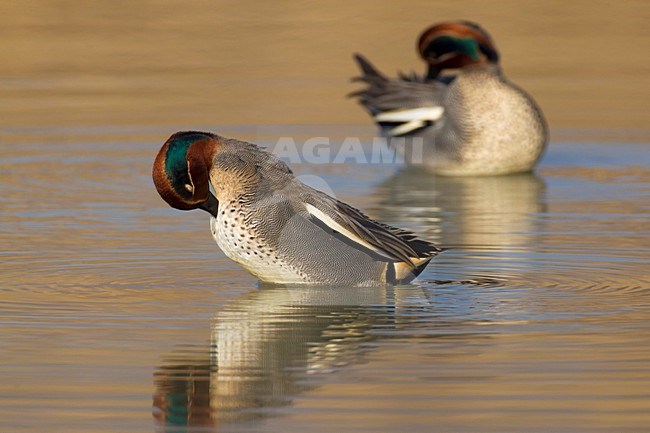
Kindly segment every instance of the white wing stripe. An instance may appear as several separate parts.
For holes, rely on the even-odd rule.
[[[378,122],[397,122],[426,121],[434,121],[439,119],[444,113],[444,108],[437,106],[432,106],[430,107],[423,107],[411,109],[389,111],[380,113],[374,116],[374,119]]]
[[[367,248],[384,257],[393,260],[393,258],[389,256],[383,251],[365,241],[335,221],[330,217],[312,205],[308,204],[305,204],[307,210],[309,214],[316,218],[333,230],[337,231],[352,241]]]
[[[393,128],[386,132],[388,135],[393,136],[403,135],[422,127],[425,125],[425,122],[421,120],[412,120],[414,121],[407,122]]]

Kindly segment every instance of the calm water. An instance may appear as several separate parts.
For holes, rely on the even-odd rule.
[[[650,354],[647,199],[649,186],[648,153],[645,145],[555,143],[536,175],[467,179],[436,178],[386,165],[295,165],[299,175],[318,175],[343,199],[367,209],[372,216],[413,230],[453,249],[439,257],[413,285],[388,289],[294,288],[263,287],[224,256],[211,239],[205,213],[172,211],[158,198],[149,178],[150,163],[160,143],[115,141],[108,143],[26,143],[2,148],[2,271],[0,420],[4,431],[147,431],[165,425],[219,426],[219,431],[639,431],[650,422]]]
[[[165,7],[142,1],[123,9],[108,1],[29,1],[0,4],[7,25],[0,26],[0,48],[12,58],[0,68],[0,432],[453,432],[641,432],[650,426],[650,237],[649,64],[643,50],[649,43],[645,2],[505,2],[499,8],[472,1],[438,3],[415,1],[407,9],[399,2],[283,3],[283,8],[251,2],[165,2]],[[495,35],[511,77],[535,95],[552,125],[553,142],[536,174],[489,178],[437,178],[393,164],[364,164],[360,153],[340,164],[291,164],[300,177],[388,223],[406,228],[451,249],[438,257],[412,285],[382,289],[311,288],[263,286],[222,254],[210,236],[206,213],[173,211],[158,196],[149,177],[152,161],[163,141],[176,129],[205,129],[275,147],[280,139],[290,137],[298,144],[311,137],[330,137],[332,157],[346,137],[359,137],[367,154],[375,130],[355,103],[345,99],[354,70],[349,53],[362,50],[388,72],[418,66],[412,51],[414,32],[439,19],[466,17],[468,10]]]

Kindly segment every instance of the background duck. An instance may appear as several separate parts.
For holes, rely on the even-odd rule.
[[[364,75],[355,79],[368,85],[363,89],[352,93],[370,113],[382,132],[409,164],[420,165],[432,173],[444,175],[494,175],[531,171],[539,160],[548,142],[548,128],[541,110],[527,93],[506,78],[499,65],[499,55],[491,37],[479,25],[466,21],[440,23],[428,28],[420,35],[417,45],[419,54],[428,65],[427,73],[423,76],[401,74],[396,80],[382,74],[361,55],[354,55]]]
[[[187,131],[173,134],[161,148],[154,162],[152,175],[157,191],[170,206],[182,210],[202,209],[211,214],[210,224],[213,237],[226,255],[263,281],[281,284],[321,284],[345,286],[375,286],[407,283],[416,277],[441,250],[431,243],[416,238],[412,233],[374,221],[356,209],[300,182],[284,162],[253,144],[204,132]]]

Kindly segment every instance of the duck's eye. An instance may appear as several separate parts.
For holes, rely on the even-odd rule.
[[[185,184],[184,187],[191,193],[193,193],[194,189],[193,185],[189,184]]]

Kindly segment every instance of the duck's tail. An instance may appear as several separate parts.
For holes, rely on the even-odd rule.
[[[354,53],[354,58],[357,63],[363,74],[362,76],[353,78],[353,81],[363,81],[367,82],[376,80],[385,81],[390,80],[384,75],[362,55],[358,53]]]

